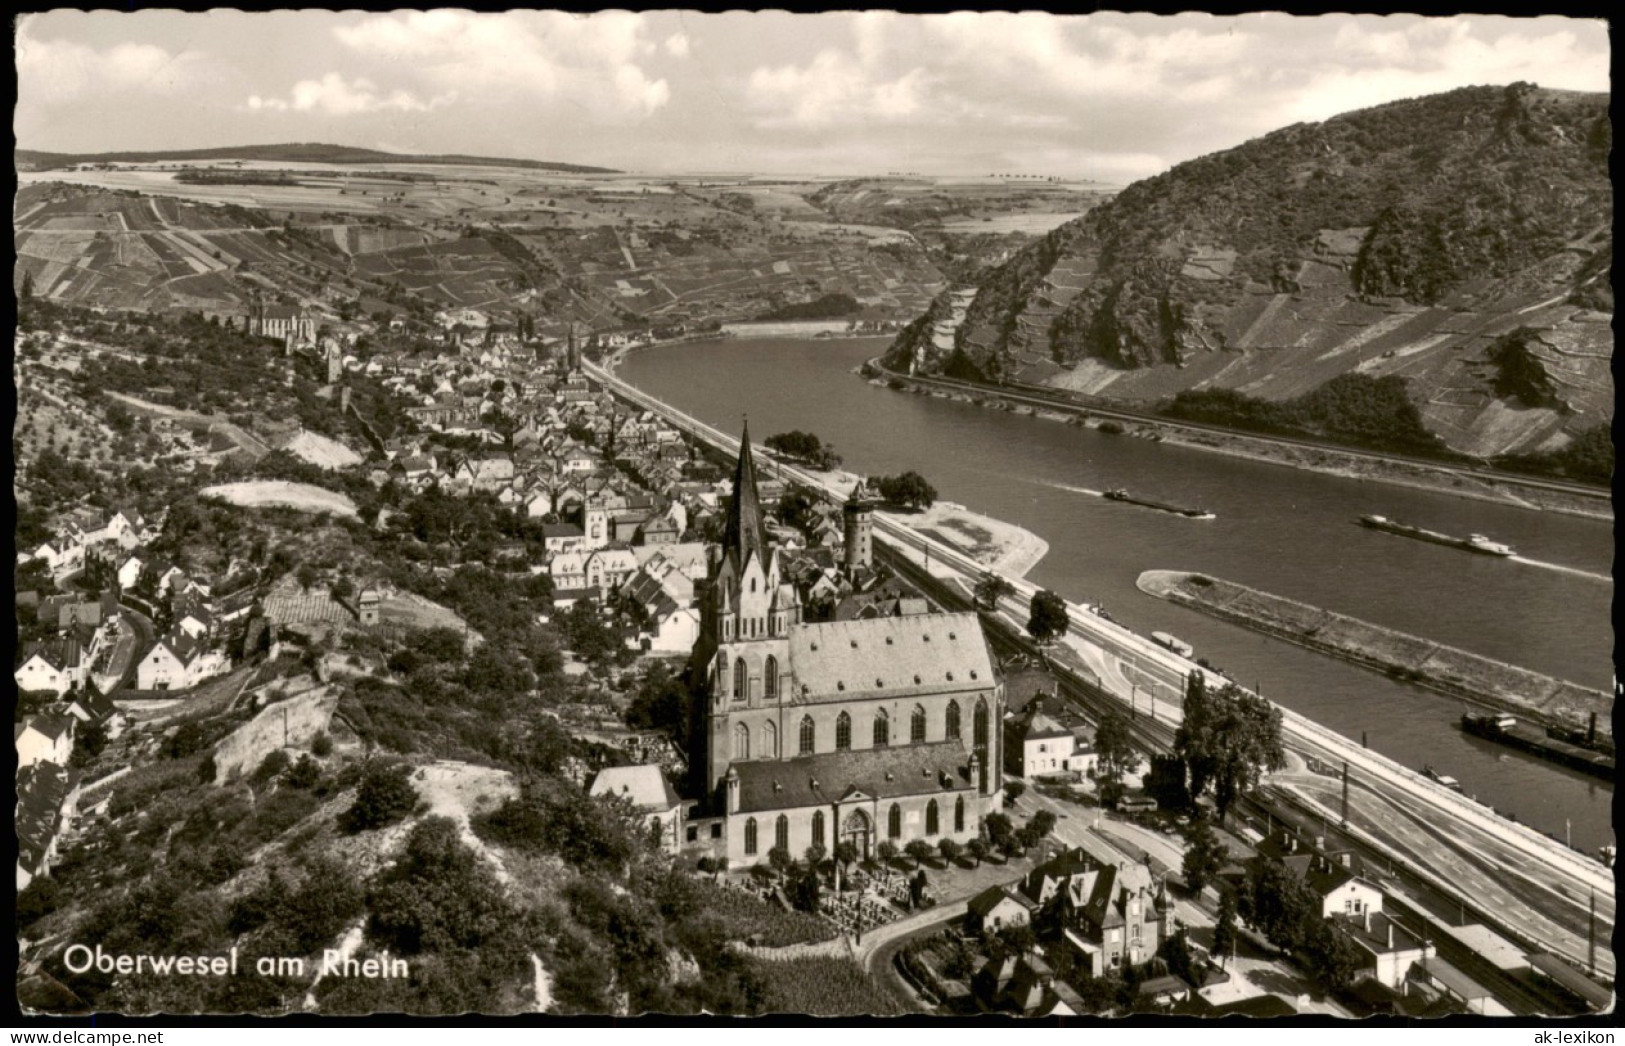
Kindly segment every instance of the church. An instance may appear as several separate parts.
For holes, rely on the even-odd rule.
[[[985,815],[999,809],[1004,689],[975,613],[925,614],[816,623],[805,621],[795,586],[781,572],[780,552],[769,544],[747,426],[742,438],[720,550],[711,566],[702,601],[701,637],[694,649],[691,678],[702,681],[694,740],[713,852],[737,868],[763,862],[776,847],[799,861],[808,847],[851,841],[862,859],[874,857],[882,840],[902,847],[914,839],[967,841],[978,836]],[[859,485],[843,509],[847,570],[871,570],[873,506]]]

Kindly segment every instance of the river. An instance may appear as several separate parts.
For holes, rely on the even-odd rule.
[[[1604,690],[1612,687],[1612,524],[1382,484],[1317,474],[875,387],[852,372],[889,342],[885,338],[808,340],[733,338],[632,352],[617,369],[625,379],[702,420],[733,432],[748,412],[758,439],[789,429],[811,430],[833,445],[848,469],[874,475],[916,469],[946,498],[1028,528],[1049,541],[1050,552],[1027,576],[1075,600],[1101,603],[1122,623],[1140,633],[1166,629],[1194,645],[1199,655],[1290,708],[1415,768],[1428,764],[1459,779],[1467,793],[1588,850],[1612,840],[1612,786],[1464,735],[1456,726],[1462,703],[1143,595],[1134,585],[1142,570],[1162,568],[1205,572]],[[1453,534],[1481,533],[1517,548],[1521,560],[1503,560],[1369,530],[1355,521],[1370,512]],[[1097,493],[1115,488],[1216,513],[1213,520],[1198,520],[1104,500]]]

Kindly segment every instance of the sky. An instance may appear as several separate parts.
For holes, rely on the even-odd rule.
[[[1287,125],[1467,85],[1531,81],[1545,87],[1606,92],[1610,86],[1607,26],[1600,20],[1554,17],[1290,15],[1000,14],[600,12],[180,12],[54,12],[24,16],[15,28],[18,94],[13,124],[19,148],[76,153],[320,141],[412,153],[461,153],[587,164],[641,172],[1027,174],[1123,184]]]

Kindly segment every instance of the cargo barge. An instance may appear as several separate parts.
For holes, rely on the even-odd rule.
[[[1196,519],[1215,519],[1214,513],[1200,508],[1186,508],[1130,494],[1126,489],[1118,488],[1106,492],[1103,496],[1109,500],[1151,508]]]
[[[1515,550],[1508,545],[1494,541],[1482,535],[1473,534],[1466,538],[1462,538],[1399,522],[1380,515],[1364,515],[1359,518],[1360,524],[1369,528],[1476,553],[1500,557],[1516,556]]]
[[[1588,744],[1578,744],[1561,738],[1576,735],[1578,731],[1544,730],[1508,714],[1485,714],[1465,713],[1461,718],[1461,727],[1465,733],[1501,743],[1555,763],[1610,781],[1615,777],[1615,761],[1612,742],[1596,737],[1594,716],[1589,733],[1581,736],[1589,737]]]
[[[1195,652],[1192,646],[1169,633],[1160,631],[1151,632],[1151,639],[1159,645],[1187,659],[1192,658]]]

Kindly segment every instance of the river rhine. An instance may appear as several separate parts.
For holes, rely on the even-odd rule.
[[[1545,831],[1590,851],[1612,838],[1610,785],[1466,736],[1456,726],[1462,703],[1143,595],[1134,585],[1142,570],[1161,568],[1206,572],[1597,688],[1612,687],[1612,582],[1528,563],[1502,560],[1368,530],[1355,521],[1373,512],[1453,534],[1481,533],[1514,546],[1523,557],[1606,577],[1612,574],[1612,523],[1524,510],[1396,486],[1331,477],[875,387],[852,373],[887,340],[736,339],[659,347],[630,354],[618,368],[624,379],[700,419],[733,432],[748,412],[757,439],[792,428],[812,431],[833,445],[848,469],[874,475],[916,469],[947,499],[1028,528],[1049,541],[1049,553],[1027,576],[1075,600],[1102,603],[1118,621],[1143,634],[1161,628],[1187,640],[1204,657],[1275,700],[1415,768],[1428,764],[1459,779],[1465,791]],[[1089,493],[1116,488],[1216,513],[1204,522],[1105,500]]]

